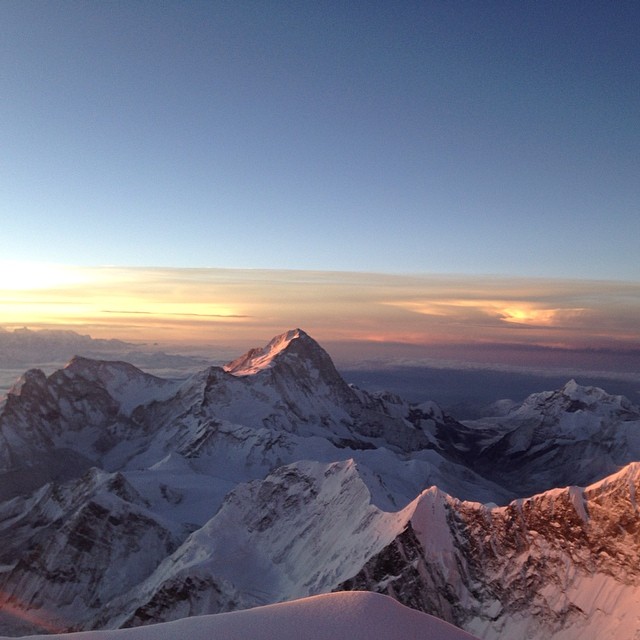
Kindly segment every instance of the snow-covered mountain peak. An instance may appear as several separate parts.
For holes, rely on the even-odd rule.
[[[597,387],[581,385],[571,378],[561,389],[533,394],[526,398],[522,405],[513,411],[512,415],[536,414],[547,417],[557,418],[562,414],[571,414],[579,412],[587,412],[603,417],[616,416],[627,419],[640,419],[640,408],[636,406],[624,396],[616,395],[611,395],[602,389]]]
[[[492,503],[486,505],[473,501],[461,501],[441,489],[434,484],[426,489],[411,503],[405,509],[414,528],[419,537],[421,532],[433,538],[430,542],[426,538],[422,541],[425,546],[432,546],[438,537],[437,528],[445,525],[448,512],[456,509],[461,503],[470,508],[474,506],[479,509],[484,507],[491,509]]]
[[[346,588],[378,590],[464,627],[487,640],[522,637],[569,640],[608,637],[631,640],[625,629],[636,631],[640,601],[640,507],[640,424],[640,408],[624,398],[570,380],[564,387],[530,396],[519,408],[461,424],[432,401],[413,404],[390,392],[369,393],[346,384],[323,348],[299,328],[286,332],[223,367],[210,367],[181,380],[161,380],[124,362],[74,358],[65,368],[47,376],[40,370],[28,371],[0,407],[0,633],[34,631],[6,618],[3,602],[15,603],[18,613],[57,611],[66,630],[135,625],[249,607]]]
[[[561,389],[561,394],[577,402],[581,402],[588,405],[603,401],[610,402],[615,397],[608,394],[602,389],[597,387],[580,385],[574,379],[570,379]]]
[[[33,385],[41,385],[46,382],[46,377],[43,371],[39,369],[30,369],[18,378],[8,391],[9,395],[18,396],[22,394],[24,388]]]
[[[590,492],[602,492],[613,487],[626,485],[630,486],[640,486],[640,462],[635,461],[626,465],[614,474],[608,476],[603,479],[588,486],[585,491]],[[631,496],[634,503],[634,507],[638,510],[635,501],[635,490],[631,490]]]
[[[562,388],[562,392],[566,395],[570,396],[577,393],[581,395],[585,387],[577,383],[575,379],[570,379]]]
[[[128,414],[137,406],[151,401],[164,399],[177,391],[178,382],[160,378],[144,372],[133,365],[122,361],[115,361],[91,359],[75,355],[62,371],[63,375],[77,376],[92,383],[96,383],[108,391],[110,395],[120,403],[122,412]]]
[[[70,374],[80,376],[86,379],[103,384],[107,386],[143,378],[156,380],[161,383],[163,380],[152,375],[144,372],[137,367],[127,362],[116,360],[107,360],[88,358],[80,356],[74,356],[67,364],[63,370]]]
[[[303,330],[295,328],[275,337],[264,347],[251,348],[248,352],[224,366],[224,370],[237,376],[242,376],[251,375],[272,367],[278,358],[287,352],[295,341],[305,342],[308,347],[311,343],[319,347]]]
[[[244,378],[251,386],[262,384],[278,389],[280,394],[290,394],[290,399],[298,403],[301,394],[308,397],[332,397],[332,401],[338,400],[342,403],[356,401],[356,394],[346,383],[337,371],[329,354],[313,339],[301,329],[293,329],[273,338],[265,347],[252,349],[243,356],[223,366],[225,372],[237,378]]]

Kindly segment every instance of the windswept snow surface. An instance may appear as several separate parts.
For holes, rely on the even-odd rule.
[[[367,592],[343,592],[323,595],[241,611],[190,618],[152,626],[111,631],[94,631],[46,636],[51,640],[300,640],[472,640],[473,636],[441,620],[401,605],[389,597]],[[28,636],[33,640],[41,640],[42,636]]]

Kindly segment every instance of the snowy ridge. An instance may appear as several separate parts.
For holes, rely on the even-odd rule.
[[[129,363],[118,361],[98,361],[76,356],[65,366],[64,371],[103,386],[118,403],[122,412],[128,415],[138,406],[171,397],[176,391],[180,382],[160,378],[146,373]]]
[[[519,408],[512,412],[513,416],[540,415],[547,419],[564,413],[568,414],[584,412],[603,417],[619,416],[628,419],[640,419],[640,409],[623,396],[614,396],[597,387],[590,387],[579,385],[573,380],[569,380],[560,390],[539,393],[530,395]]]
[[[409,606],[432,613],[486,639],[526,637],[535,639],[602,638],[633,639],[640,624],[636,611],[640,600],[640,517],[635,497],[640,487],[640,463],[632,463],[612,476],[583,489],[576,487],[556,489],[499,508],[459,501],[434,489],[424,492],[415,503],[409,526],[386,548],[367,562],[356,576],[342,584],[341,588],[370,589],[393,596]]]
[[[144,624],[151,620],[169,620],[184,616],[185,602],[169,602],[166,594],[173,590],[188,591],[188,610],[190,615],[206,612],[214,596],[221,610],[252,606],[283,600],[288,600],[330,591],[358,570],[366,560],[392,541],[407,524],[407,512],[386,513],[371,505],[369,492],[360,477],[354,460],[339,463],[325,464],[302,462],[280,468],[263,480],[239,486],[227,496],[221,508],[213,518],[184,542],[134,594],[126,594],[113,608],[130,612],[108,620],[107,626]]]
[[[169,530],[168,524],[148,509],[146,502],[121,474],[109,474],[93,469],[78,480],[64,485],[46,485],[29,498],[16,498],[0,506],[0,533],[4,542],[0,555],[0,593],[11,602],[27,603],[26,618],[47,619],[58,627],[72,620],[77,623],[89,616],[101,602],[136,584],[162,559],[176,547],[179,536]],[[15,629],[15,621],[0,609],[0,629]]]

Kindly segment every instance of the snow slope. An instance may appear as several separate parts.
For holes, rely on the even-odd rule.
[[[265,479],[241,485],[228,495],[222,507],[207,524],[195,532],[142,584],[107,605],[98,618],[100,626],[136,626],[150,621],[169,620],[191,615],[253,606],[328,592],[357,572],[368,559],[392,541],[406,526],[408,517],[405,512],[384,512],[372,505],[369,493],[359,474],[356,464],[353,460],[336,463],[299,462],[279,468]],[[184,594],[179,600],[173,596],[178,592]]]
[[[113,631],[93,631],[46,636],[51,640],[185,640],[288,640],[388,640],[392,638],[407,640],[473,640],[473,636],[445,622],[403,606],[390,598],[377,594],[362,592],[328,594],[236,612],[189,618],[159,625]],[[29,636],[39,640],[43,636]]]

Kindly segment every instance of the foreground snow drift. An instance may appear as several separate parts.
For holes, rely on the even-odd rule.
[[[389,597],[367,592],[329,594],[242,611],[189,618],[158,625],[111,631],[95,631],[46,636],[52,640],[175,640],[281,640],[369,640],[399,638],[403,640],[472,640],[473,636],[441,620],[405,607]],[[29,636],[40,640],[42,636]]]

